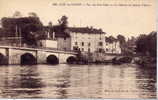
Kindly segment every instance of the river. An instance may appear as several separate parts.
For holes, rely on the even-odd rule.
[[[58,65],[40,65],[26,66],[14,65],[4,66],[0,66],[0,98],[61,98],[59,99],[66,98],[156,98],[156,68],[143,68],[139,66],[133,64],[113,65],[74,65],[60,64]]]

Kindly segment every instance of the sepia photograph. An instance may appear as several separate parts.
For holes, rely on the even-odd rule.
[[[11,99],[34,99],[38,98],[45,99],[157,99],[157,38],[156,21],[156,0],[0,0],[0,98]]]

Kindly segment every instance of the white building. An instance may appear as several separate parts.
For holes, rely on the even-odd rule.
[[[71,50],[75,50],[78,49],[83,52],[89,52],[93,53],[94,52],[111,53],[115,53],[120,54],[121,52],[121,50],[119,42],[116,40],[111,43],[111,42],[106,41],[106,33],[101,30],[102,29],[97,29],[85,27],[72,27],[70,28],[69,28],[71,40]]]
[[[56,37],[55,39],[55,34],[53,33],[51,38],[50,33],[50,31],[46,30],[48,31],[45,31],[46,35],[46,37],[44,37],[41,39],[40,40],[38,45],[43,47],[48,48],[57,49],[58,45],[57,46],[58,43]]]
[[[97,29],[85,27],[73,27],[69,28],[71,40],[71,49],[74,50],[78,49],[83,52],[98,52],[96,51],[102,52],[104,50],[104,46],[105,38],[104,39],[105,34],[101,29]]]
[[[121,54],[121,50],[119,41],[115,41],[111,43],[107,42],[105,44],[105,52],[108,53]]]
[[[57,49],[57,40],[45,39],[46,40],[42,39],[44,40],[40,40],[42,45],[42,47],[48,48],[52,48]]]

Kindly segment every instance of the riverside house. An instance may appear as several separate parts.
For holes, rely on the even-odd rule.
[[[90,27],[92,28],[86,27],[69,27],[70,34],[71,38],[71,49],[74,50],[78,49],[82,52],[91,52],[91,53],[99,51],[97,52],[103,52],[104,50],[104,44],[105,40],[104,42],[105,31],[104,33],[101,29],[97,29]]]

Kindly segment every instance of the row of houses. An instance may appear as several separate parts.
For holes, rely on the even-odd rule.
[[[59,50],[74,50],[74,51],[78,50],[84,53],[88,53],[89,52],[91,53],[96,52],[111,53],[115,53],[119,54],[121,53],[121,49],[120,46],[119,41],[108,42],[106,39],[106,33],[104,32],[100,29],[96,29],[91,27],[92,28],[86,27],[69,27],[63,30],[62,27],[58,26],[54,26],[52,27],[46,27],[46,31],[47,37],[48,38],[42,39],[39,41],[42,47],[51,48],[55,48]]]

